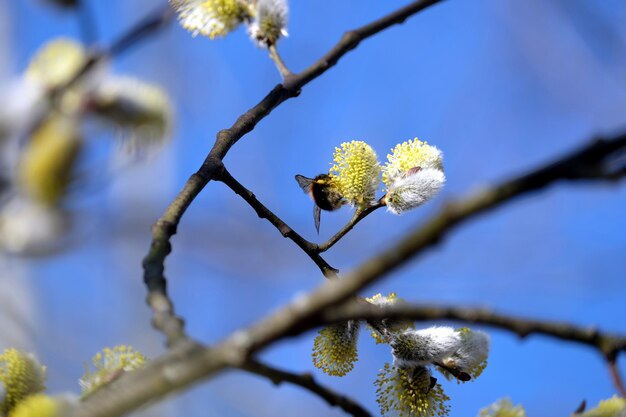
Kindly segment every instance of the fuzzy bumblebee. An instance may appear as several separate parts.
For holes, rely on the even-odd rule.
[[[313,178],[308,178],[302,175],[296,175],[295,179],[306,194],[308,194],[314,203],[314,212],[313,212],[315,227],[319,234],[321,210],[332,211],[336,210],[343,206],[346,202],[329,175],[325,174],[320,174]]]

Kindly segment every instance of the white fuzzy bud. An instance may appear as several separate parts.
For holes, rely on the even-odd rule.
[[[286,37],[288,34],[286,29],[288,18],[288,5],[286,0],[258,0],[256,4],[254,20],[248,25],[248,32],[252,40],[256,42],[261,47],[266,47],[275,44],[280,37]]]
[[[403,368],[419,366],[425,366],[440,362],[445,358],[450,356],[460,348],[461,340],[460,334],[451,327],[433,327],[425,329],[417,330],[409,329],[401,333],[394,335],[390,343],[394,360],[394,365]]]
[[[436,195],[441,189],[445,182],[445,175],[440,169],[434,168],[427,168],[410,171],[393,179],[389,187],[385,200],[389,211],[398,215],[417,207],[424,203]]]

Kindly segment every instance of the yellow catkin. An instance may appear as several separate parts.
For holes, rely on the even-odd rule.
[[[78,127],[74,120],[61,115],[56,114],[49,117],[33,134],[22,156],[18,169],[18,183],[27,196],[45,206],[53,206],[57,205],[66,192],[73,172],[73,168],[82,146],[82,141]]]
[[[320,330],[318,335],[315,339],[312,357],[315,366],[327,374],[333,376],[343,376],[353,369],[355,363],[358,359],[357,349],[358,327],[358,323],[351,321],[344,323],[338,324],[326,327]]]
[[[249,9],[241,2],[237,0],[169,0],[178,13],[179,20],[182,26],[194,35],[200,34],[211,39],[225,36],[232,31],[248,17]]]
[[[3,385],[5,393],[4,399],[0,404],[0,415],[7,415],[12,408],[26,397],[40,392],[45,389],[45,368],[31,355],[20,351],[16,349],[6,349],[0,357],[0,382]]]
[[[413,417],[445,417],[449,411],[447,403],[449,397],[444,393],[440,384],[432,385],[429,371],[425,368],[398,368],[387,363],[380,372],[375,383],[378,402],[382,416]]]
[[[387,156],[388,161],[382,169],[382,174],[383,183],[389,188],[392,184],[394,179],[414,168],[419,167],[423,169],[428,168],[436,168],[443,171],[443,164],[441,151],[435,147],[430,145],[427,142],[416,139],[409,140],[397,145],[392,149],[392,153]]]
[[[362,141],[352,141],[344,143],[335,149],[334,162],[329,173],[334,184],[347,201],[354,206],[365,207],[373,203],[379,184],[380,178],[380,166],[375,152],[368,144]]]

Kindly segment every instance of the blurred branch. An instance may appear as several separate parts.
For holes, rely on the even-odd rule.
[[[462,200],[448,204],[443,210],[388,249],[373,257],[339,280],[330,280],[307,295],[301,297],[247,329],[238,331],[223,342],[212,348],[193,347],[185,352],[188,342],[175,347],[168,353],[147,365],[144,369],[126,374],[82,403],[75,411],[74,417],[105,417],[123,414],[162,397],[166,394],[186,387],[200,380],[207,378],[228,367],[241,367],[257,352],[276,341],[301,333],[323,323],[325,315],[350,299],[361,290],[386,275],[435,244],[462,223],[512,200],[521,195],[535,191],[562,180],[580,180],[589,179],[588,172],[605,162],[606,158],[626,147],[626,133],[612,138],[595,141],[582,148],[529,173],[480,191]],[[606,335],[592,330],[568,327],[571,337],[567,339],[597,346],[606,354],[624,351],[626,347],[626,338]],[[550,323],[540,324],[536,320],[533,325],[547,332],[550,328]],[[183,203],[189,204],[191,200],[183,195]],[[520,332],[529,331],[528,327],[521,327]]]
[[[329,404],[329,405],[339,407],[347,413],[357,417],[371,417],[371,414],[359,404],[353,400],[345,396],[319,384],[315,380],[312,375],[308,373],[299,375],[265,365],[253,359],[249,359],[241,368],[241,369],[270,379],[274,384],[278,385],[284,382],[288,382],[292,384],[297,385],[317,395]]]
[[[43,106],[33,118],[33,125],[29,127],[28,133],[34,132],[46,119],[51,106],[69,89],[89,74],[102,62],[120,55],[132,47],[137,45],[142,41],[147,40],[170,22],[173,16],[173,12],[169,5],[165,5],[132,27],[109,46],[108,48],[100,49],[94,46],[92,52],[75,74],[64,83],[48,91],[49,102],[49,106]],[[83,0],[79,6],[82,9],[86,7]]]
[[[290,227],[276,215],[259,201],[253,193],[242,185],[224,168],[215,179],[221,181],[233,191],[244,199],[256,212],[259,218],[268,220],[282,235],[282,236],[291,240],[305,252],[321,270],[325,277],[330,279],[337,278],[337,270],[329,265],[315,250],[315,245],[305,239]]]
[[[133,27],[116,41],[112,43],[110,47],[102,53],[106,58],[110,58],[115,57],[125,52],[138,44],[142,41],[148,39],[173,20],[175,13],[169,3],[164,5]]]
[[[171,21],[174,13],[170,5],[166,4],[134,26],[122,35],[107,48],[95,51],[73,77],[64,84],[49,92],[51,102],[59,98],[66,91],[90,72],[102,61],[116,57],[154,35]],[[158,294],[150,293],[149,302],[153,309],[153,324],[166,334],[169,340],[175,340],[182,336],[182,320],[176,317],[172,313],[173,308],[169,299]],[[37,116],[32,131],[46,119],[46,113]],[[87,7],[82,3],[79,7]]]
[[[64,84],[49,92],[51,98],[55,98],[59,96],[89,73],[97,64],[107,59],[111,59],[120,55],[132,47],[149,38],[156,33],[170,22],[174,14],[169,5],[165,5],[132,27],[115,41],[107,48],[96,50],[71,79]]]
[[[153,226],[151,247],[143,262],[144,272],[144,281],[149,291],[148,302],[153,311],[155,327],[165,333],[169,346],[185,338],[183,324],[175,315],[172,303],[167,294],[166,281],[164,274],[164,261],[171,251],[170,239],[176,233],[178,225],[187,208],[208,182],[220,175],[223,168],[222,160],[233,145],[246,134],[253,130],[258,122],[270,114],[272,110],[285,101],[299,95],[302,87],[321,75],[338,62],[340,58],[356,47],[362,41],[394,25],[402,23],[411,16],[443,0],[418,0],[382,18],[360,28],[346,32],[337,44],[324,56],[301,73],[287,75],[283,83],[276,86],[256,105],[238,118],[231,127],[218,132],[215,143],[199,170],[190,177],[179,194]],[[167,333],[163,327],[168,327]],[[171,324],[166,326],[164,322]]]

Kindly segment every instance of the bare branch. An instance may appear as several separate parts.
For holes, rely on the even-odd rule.
[[[238,118],[230,128],[220,131],[212,148],[199,170],[187,181],[182,190],[153,227],[151,247],[143,262],[144,270],[144,280],[149,290],[148,303],[152,309],[155,323],[166,322],[175,324],[171,327],[175,329],[171,335],[166,335],[169,345],[182,338],[184,331],[181,321],[175,316],[171,301],[167,296],[166,279],[163,272],[165,259],[171,251],[170,239],[175,234],[179,223],[187,208],[203,188],[223,170],[222,160],[232,146],[246,134],[253,130],[257,123],[270,114],[272,110],[285,101],[300,94],[300,89],[308,83],[321,75],[338,62],[340,58],[356,47],[361,41],[382,31],[391,26],[402,23],[411,16],[443,0],[418,0],[380,19],[358,29],[347,32],[337,44],[323,57],[301,73],[288,76],[283,83],[277,86],[256,105]],[[155,305],[152,300],[168,300],[168,302]],[[157,310],[156,307],[166,305],[170,306],[163,310]],[[180,328],[176,328],[176,323],[180,323]],[[157,324],[157,329],[164,330]]]
[[[315,245],[305,239],[290,227],[276,215],[259,201],[253,193],[242,185],[224,168],[216,179],[222,182],[237,194],[243,198],[256,212],[259,218],[267,220],[278,229],[282,236],[291,240],[305,252],[321,270],[325,277],[332,279],[337,278],[337,270],[329,265],[315,250]]]
[[[243,365],[241,369],[267,378],[277,385],[283,382],[288,382],[301,387],[319,396],[331,406],[335,406],[356,417],[372,417],[368,411],[355,401],[347,397],[317,383],[311,374],[308,373],[299,375],[265,365],[253,359],[251,359]]]
[[[305,239],[290,227],[274,213],[261,203],[251,191],[247,189],[241,184],[224,168],[215,179],[222,182],[237,194],[243,198],[255,211],[259,218],[266,219],[280,232],[283,237],[291,239],[297,245],[313,260],[327,279],[337,278],[337,272],[339,271],[331,266],[318,254],[327,250],[340,240],[344,236],[359,222],[377,209],[385,205],[380,202],[362,210],[357,209],[352,219],[336,234],[325,243],[320,245],[316,245]]]
[[[586,345],[598,350],[604,355],[614,355],[620,351],[626,351],[626,335],[613,335],[601,332],[595,327],[583,327],[564,322],[557,322],[542,320],[535,320],[495,313],[487,309],[460,307],[399,304],[384,308],[363,303],[347,303],[342,306],[324,311],[321,315],[323,324],[342,322],[353,319],[370,320],[395,319],[406,319],[416,321],[437,321],[442,320],[485,325],[512,332],[523,338],[533,334],[539,334],[567,341]]]

